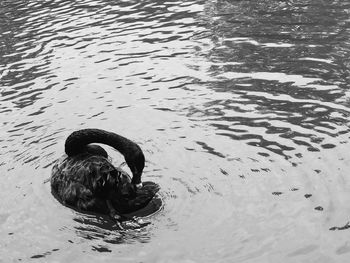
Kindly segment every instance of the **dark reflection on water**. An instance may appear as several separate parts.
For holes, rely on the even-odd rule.
[[[43,258],[54,261],[89,262],[99,260],[111,262],[117,257],[122,262],[279,262],[311,261],[343,262],[350,250],[346,236],[349,219],[349,182],[347,174],[350,163],[348,155],[349,131],[349,59],[350,55],[349,22],[350,4],[346,1],[267,1],[229,0],[171,1],[114,1],[94,0],[80,1],[46,0],[12,1],[2,0],[0,4],[0,162],[1,185],[0,232],[4,245],[0,249],[4,261]],[[118,132],[138,142],[144,150],[147,161],[144,177],[161,185],[164,208],[150,217],[151,225],[139,230],[117,231],[100,218],[87,215],[79,215],[58,203],[51,195],[47,182],[52,164],[63,152],[64,139],[73,129],[97,127]],[[115,163],[121,163],[120,155],[108,148]]]
[[[75,217],[74,220],[79,223],[75,228],[77,235],[85,239],[92,240],[102,240],[107,243],[112,244],[119,244],[136,242],[140,242],[144,243],[150,241],[150,234],[146,228],[137,228],[136,232],[134,228],[125,226],[125,224],[123,229],[120,229],[117,225],[107,218],[101,217],[83,215],[80,217]]]

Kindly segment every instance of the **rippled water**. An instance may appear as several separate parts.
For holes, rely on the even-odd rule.
[[[350,165],[349,149],[350,79],[350,5],[348,1],[297,1],[200,0],[196,1],[129,1],[0,0],[0,154],[0,199],[0,262],[35,261],[54,262],[345,262],[349,258],[350,182],[347,172]],[[97,127],[116,132],[137,141],[143,148],[147,161],[143,179],[160,183],[164,206],[162,210],[147,218],[152,224],[140,230],[115,231],[106,218],[78,213],[62,206],[52,197],[48,181],[52,163],[63,154],[63,146],[66,136],[75,129]],[[123,159],[109,150],[118,164]]]

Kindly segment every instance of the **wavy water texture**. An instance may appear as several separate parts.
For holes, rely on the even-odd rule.
[[[345,262],[350,251],[348,243],[350,184],[347,173],[349,167],[350,63],[349,3],[345,1],[297,1],[200,0],[184,1],[28,0],[1,0],[0,5],[0,169],[1,182],[0,187],[0,234],[3,245],[0,249],[4,262],[36,260],[74,262],[164,262],[322,262]],[[141,230],[118,231],[108,219],[102,216],[81,214],[62,206],[51,195],[48,182],[52,165],[63,153],[64,139],[75,129],[95,127],[119,133],[139,143],[147,156],[143,179],[159,182],[164,206],[158,213],[145,218],[152,223]],[[116,165],[122,162],[121,156],[112,150],[107,149]]]

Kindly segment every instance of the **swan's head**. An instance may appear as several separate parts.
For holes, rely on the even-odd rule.
[[[141,179],[142,174],[145,164],[145,159],[143,154],[141,150],[138,153],[133,156],[133,158],[126,158],[126,161],[132,173],[132,177],[131,182],[133,185],[135,189],[135,191],[141,188],[142,188],[143,185]]]
[[[135,191],[141,188],[142,188],[143,184],[142,185],[141,177],[143,168],[144,167],[140,168],[135,167],[132,172],[133,172],[133,176],[131,180],[131,182],[133,185],[135,189]]]
[[[141,173],[140,175],[137,171],[136,173],[134,173],[132,178],[131,180],[131,184],[132,182],[134,189],[135,187],[135,192],[138,189],[142,188],[143,185],[141,179]]]

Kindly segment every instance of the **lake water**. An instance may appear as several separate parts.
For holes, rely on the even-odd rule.
[[[177,262],[184,263],[207,262],[326,262],[346,262],[350,257],[350,180],[348,172],[350,165],[349,147],[350,127],[350,1],[326,0],[250,1],[246,0],[140,1],[74,0],[0,0],[0,200],[0,262]],[[106,218],[95,215],[84,215],[63,206],[52,197],[48,180],[53,162],[63,154],[64,139],[74,130],[91,127],[100,128],[121,134],[139,143],[147,156],[143,179],[156,182],[161,186],[162,210],[144,219],[152,223],[139,230],[116,231]],[[116,164],[122,162],[121,156],[108,148]]]

